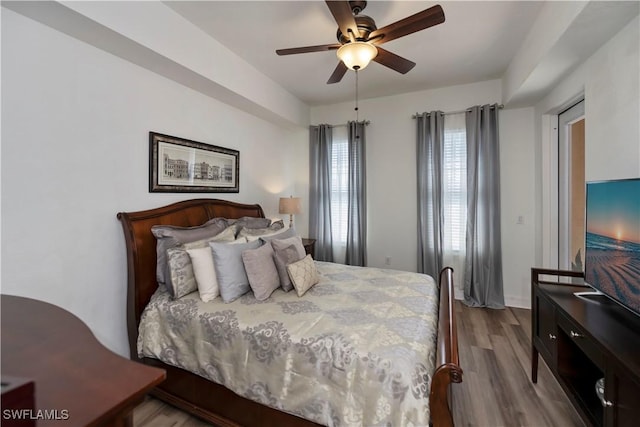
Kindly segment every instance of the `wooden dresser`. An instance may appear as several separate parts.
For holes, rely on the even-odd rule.
[[[165,370],[143,365],[118,356],[100,344],[86,325],[77,317],[55,305],[27,298],[1,295],[1,318],[2,380],[3,384],[1,424],[5,426],[35,425],[40,426],[58,425],[71,426],[132,426],[132,409],[140,403],[148,392],[165,378]],[[33,387],[13,387],[8,384],[19,382],[28,384],[32,382]],[[5,403],[12,405],[13,412],[5,412]],[[35,393],[31,400],[24,391]]]
[[[613,427],[640,426],[640,317],[603,295],[578,297],[574,292],[593,291],[589,287],[567,283],[558,283],[558,278],[580,279],[582,273],[537,269],[532,269],[532,382],[537,383],[538,359],[540,354],[587,425]],[[600,396],[596,390],[596,384],[601,378],[604,382],[604,394]],[[542,279],[550,276],[554,279]]]

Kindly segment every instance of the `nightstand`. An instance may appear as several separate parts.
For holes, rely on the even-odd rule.
[[[314,250],[316,239],[306,238],[302,238],[302,243],[305,249],[306,254],[311,255],[311,257],[315,259],[315,254]]]

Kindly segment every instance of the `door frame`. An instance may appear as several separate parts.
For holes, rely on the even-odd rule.
[[[541,132],[540,136],[541,140],[540,150],[536,155],[536,161],[539,166],[540,181],[537,192],[540,202],[539,218],[536,223],[536,227],[539,232],[536,245],[540,258],[540,264],[546,268],[558,269],[558,144],[559,137],[558,132],[559,127],[558,120],[559,114],[581,101],[587,101],[583,91],[569,98],[565,102],[559,103],[543,112],[541,116],[540,128]]]
[[[557,222],[558,226],[558,268],[562,270],[571,270],[571,264],[573,260],[573,254],[570,253],[572,224],[571,217],[572,185],[572,136],[571,132],[573,124],[585,119],[585,103],[583,98],[577,102],[558,114],[557,130],[558,134],[558,164],[557,168],[558,200]]]

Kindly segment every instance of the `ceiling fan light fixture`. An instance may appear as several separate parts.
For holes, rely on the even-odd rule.
[[[342,45],[337,51],[337,56],[350,70],[362,70],[377,56],[378,52],[376,47],[370,43],[366,42],[357,41]]]

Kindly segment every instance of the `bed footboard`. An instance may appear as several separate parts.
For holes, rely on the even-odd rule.
[[[431,420],[434,427],[448,427],[454,425],[450,402],[449,388],[450,383],[462,383],[462,370],[459,364],[458,343],[454,302],[453,269],[448,267],[441,271],[439,279],[440,296],[439,307],[439,318],[436,360],[436,369],[432,379],[429,399]]]

